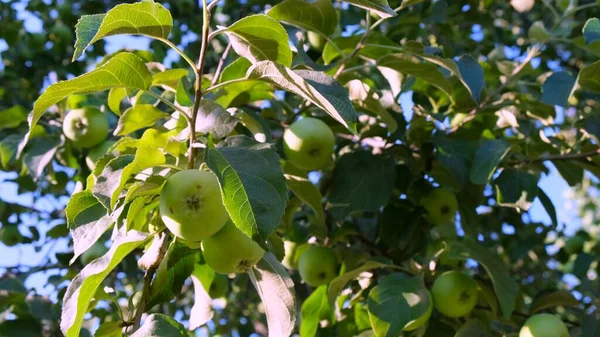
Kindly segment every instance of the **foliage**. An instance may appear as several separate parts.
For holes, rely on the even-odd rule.
[[[144,1],[121,4],[117,1],[7,1],[0,2],[0,43],[8,46],[0,55],[0,178],[17,187],[17,194],[31,198],[33,207],[14,202],[8,192],[0,194],[0,239],[10,253],[22,246],[50,252],[37,266],[4,266],[0,282],[0,336],[188,336],[200,331],[212,336],[412,336],[516,336],[530,316],[549,312],[567,325],[572,336],[595,337],[600,330],[599,255],[597,187],[600,174],[599,135],[600,4],[592,0],[434,1],[412,0],[283,0]],[[164,227],[158,205],[165,179],[186,168],[212,171],[218,179],[224,205],[233,224],[264,256],[254,267],[239,261],[246,273],[227,275],[228,289],[222,298],[209,298],[215,274],[203,258],[201,244],[177,237]],[[286,159],[283,135],[294,122],[309,117],[320,119],[336,136],[332,159],[307,173]],[[434,310],[430,290],[435,280],[450,269],[464,273],[477,282],[478,304],[466,317],[450,318]],[[100,109],[110,125],[110,136],[96,149],[86,149],[64,136],[62,124],[68,112],[86,106]],[[586,222],[575,234],[560,219],[552,202],[538,182],[554,168],[571,187]],[[295,268],[299,256],[307,243],[330,248],[336,276],[327,284],[310,288]],[[148,50],[126,49],[107,54],[107,40],[134,34],[150,41]],[[48,271],[49,294],[37,294],[30,277]],[[538,201],[549,215],[550,223],[534,221],[530,209]],[[36,33],[24,22],[24,13],[36,18],[43,27]],[[81,257],[99,248],[106,247],[91,263]],[[306,151],[331,151],[318,142]],[[443,190],[448,202],[431,201]],[[53,249],[58,242],[66,243],[67,252]],[[428,216],[436,206],[441,216]]]

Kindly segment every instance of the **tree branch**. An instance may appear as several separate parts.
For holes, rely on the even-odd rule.
[[[224,66],[224,64],[228,56],[229,52],[231,48],[231,43],[229,43],[220,58],[219,61],[218,65],[213,78],[211,82],[211,86],[217,85],[216,84],[223,70]]]
[[[207,0],[203,0],[203,20],[201,44],[201,49],[199,57],[198,64],[195,69],[196,76],[195,87],[195,98],[191,116],[189,142],[190,140],[188,156],[188,169],[194,168],[195,162],[195,153],[196,153],[194,145],[196,134],[196,122],[203,93],[202,90],[202,77],[204,70],[206,52],[208,47],[210,24],[210,12],[207,4]]]
[[[541,157],[536,159],[528,160],[518,160],[510,161],[508,165],[515,166],[525,164],[541,163],[547,161],[560,161],[579,160],[586,159],[592,157],[600,156],[600,149],[589,152],[581,153],[577,153],[558,155],[550,155]]]

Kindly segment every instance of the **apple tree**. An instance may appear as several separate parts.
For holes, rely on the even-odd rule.
[[[0,2],[0,40],[6,43],[0,77],[0,163],[2,186],[16,186],[14,193],[0,191],[0,240],[9,254],[22,247],[49,251],[39,265],[0,266],[0,336],[178,337],[185,336],[353,337],[446,336],[592,337],[600,335],[599,233],[597,196],[599,171],[600,5],[597,1],[296,0],[108,1],[7,1]],[[580,229],[564,220],[543,179],[564,180],[572,189],[584,220]],[[128,35],[143,36],[149,49],[127,48],[108,53],[106,44]],[[23,13],[37,17],[46,29],[32,34],[23,20]],[[40,294],[30,279],[41,274],[49,293]],[[20,195],[32,201],[30,207],[13,199]],[[55,250],[56,242],[63,242],[66,250]]]

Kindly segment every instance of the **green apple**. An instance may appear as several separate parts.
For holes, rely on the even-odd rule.
[[[80,109],[72,110],[65,116],[63,123],[63,132],[67,138],[71,140],[76,147],[81,148],[93,148],[105,140],[109,131],[109,127],[106,115],[96,108],[90,107]]]
[[[298,266],[298,261],[300,257],[305,250],[310,247],[310,244],[298,244],[292,241],[285,241],[284,243],[285,255],[282,263],[287,269],[292,270],[296,270]]]
[[[429,320],[432,314],[433,310],[433,300],[430,292],[428,291],[427,291],[429,299],[429,305],[427,311],[422,315],[416,319],[411,321],[404,327],[403,331],[413,331],[418,329],[425,325]]]
[[[454,223],[456,211],[458,210],[458,203],[455,195],[451,190],[443,188],[435,188],[426,196],[421,199],[420,204],[427,211],[426,220],[433,225],[450,223]]]
[[[112,140],[106,140],[99,145],[91,149],[88,153],[86,159],[86,163],[90,170],[94,170],[96,166],[96,162],[107,153],[110,148],[116,143]]]
[[[580,253],[583,251],[584,245],[586,241],[585,238],[580,235],[576,235],[566,240],[564,247],[565,250],[567,254],[571,255],[575,255]]]
[[[444,315],[453,318],[463,317],[469,314],[477,304],[478,298],[478,284],[474,279],[467,275],[460,272],[450,271],[439,276],[434,283],[432,289],[434,304],[437,310]]]
[[[201,241],[217,233],[228,222],[229,216],[223,204],[218,178],[211,172],[190,169],[177,172],[169,177],[163,186],[161,193],[159,206],[161,217],[167,228],[176,236],[191,241]]]
[[[325,123],[320,120],[315,118],[307,117],[293,123],[284,133],[283,140],[284,152],[288,160],[294,165],[305,170],[317,170],[326,166],[330,160],[334,151],[335,141],[335,137],[331,129]]]
[[[307,38],[309,43],[312,48],[318,51],[322,52],[324,48],[327,43],[327,39],[318,33],[312,31],[308,31],[307,34]]]
[[[4,226],[0,230],[0,241],[10,248],[20,243],[23,235],[21,235],[17,225],[9,224]]]
[[[219,298],[226,296],[229,286],[229,280],[227,276],[220,274],[215,274],[210,286],[208,293],[212,299]]]
[[[81,254],[80,258],[83,265],[87,265],[88,264],[94,260],[103,256],[107,253],[109,249],[103,244],[100,242],[96,242],[87,250]]]
[[[298,269],[301,277],[304,282],[313,287],[317,287],[321,285],[327,285],[337,274],[337,258],[333,250],[325,247],[311,245],[302,253],[298,261]]]
[[[265,252],[257,243],[243,233],[230,221],[219,231],[213,235],[202,241],[202,250],[205,261],[212,269],[221,274],[240,273],[247,272],[263,258]]]
[[[570,335],[567,327],[561,319],[551,314],[538,314],[529,318],[521,329],[518,337],[569,337]]]

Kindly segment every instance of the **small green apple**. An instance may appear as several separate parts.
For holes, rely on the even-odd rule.
[[[521,329],[518,337],[569,337],[570,335],[567,327],[561,319],[551,314],[538,314],[529,318]]]
[[[421,316],[416,319],[411,321],[404,327],[403,331],[413,331],[418,329],[425,325],[429,320],[432,314],[433,310],[433,300],[430,292],[428,291],[427,291],[429,299],[429,305],[427,311]]]
[[[478,298],[478,284],[474,279],[467,275],[460,272],[450,271],[439,276],[435,281],[432,288],[432,292],[435,306],[438,311],[444,315],[453,318],[463,317],[469,314],[477,304]]]
[[[325,123],[320,120],[315,118],[307,117],[293,123],[284,133],[284,152],[288,160],[294,165],[305,170],[316,170],[325,167],[329,162],[334,151],[335,141],[335,137],[331,129]]]
[[[92,148],[99,144],[106,139],[109,131],[109,127],[106,115],[96,108],[90,107],[80,109],[72,110],[65,116],[63,123],[63,132],[67,138],[71,140],[76,148]]]
[[[262,259],[265,252],[257,243],[243,233],[230,221],[219,231],[213,235],[202,241],[202,250],[205,261],[212,269],[221,274],[240,273],[247,272]]]
[[[337,258],[334,252],[328,248],[319,246],[311,245],[302,253],[298,261],[298,269],[301,277],[304,282],[313,287],[317,287],[321,285],[327,285],[337,274]]]
[[[312,31],[308,31],[307,34],[307,38],[309,43],[311,47],[317,51],[322,52],[324,48],[327,43],[327,39],[318,33]]]
[[[87,265],[88,264],[94,260],[103,256],[107,253],[109,249],[103,244],[100,242],[96,242],[87,250],[81,254],[80,258],[83,265]]]
[[[88,153],[86,159],[86,163],[90,170],[95,170],[96,162],[107,153],[110,148],[116,143],[112,140],[106,140],[99,145],[91,149]]]
[[[448,223],[454,223],[456,211],[458,210],[458,203],[455,195],[451,190],[443,188],[435,188],[426,196],[422,198],[420,203],[423,208],[427,211],[426,220],[433,225]]]
[[[215,274],[210,286],[208,293],[212,299],[224,297],[227,294],[229,286],[229,278],[225,275],[219,274]]]
[[[177,172],[169,177],[165,183],[161,192],[159,206],[161,217],[167,228],[176,236],[191,241],[201,241],[218,232],[228,222],[229,216],[223,204],[220,188],[217,177],[211,172],[190,169]]]

